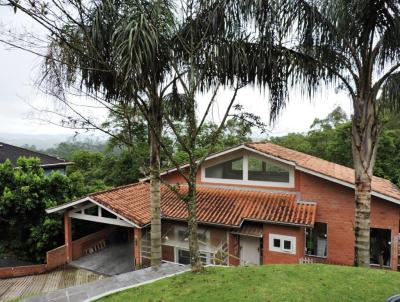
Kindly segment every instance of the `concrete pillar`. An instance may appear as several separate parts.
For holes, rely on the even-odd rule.
[[[391,266],[392,270],[397,271],[398,267],[398,262],[399,256],[398,258],[399,250],[398,235],[394,232],[392,230],[392,236],[391,247],[392,247],[391,251],[392,255],[391,260]]]
[[[142,265],[141,250],[141,229],[135,228],[134,229],[134,263],[135,267],[139,267]]]
[[[71,221],[71,217],[69,217],[69,212],[67,211],[65,212],[64,213],[64,233],[65,237],[66,255],[66,262],[68,263],[72,261],[72,238]]]

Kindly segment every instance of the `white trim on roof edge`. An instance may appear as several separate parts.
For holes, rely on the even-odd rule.
[[[78,205],[84,202],[89,201],[88,197],[84,197],[84,198],[71,202],[67,203],[57,206],[50,208],[49,208],[45,210],[47,214],[49,214],[61,211],[73,206]]]
[[[39,166],[43,167],[47,167],[58,166],[71,165],[75,163],[71,162],[59,162],[61,163],[45,164]]]
[[[70,207],[72,207],[78,205],[87,201],[91,202],[118,217],[129,224],[136,228],[141,229],[141,227],[117,213],[105,206],[99,203],[90,197],[86,197],[79,200],[65,204],[55,207],[48,209],[46,209],[46,213],[48,213],[48,214],[57,212],[65,210]]]

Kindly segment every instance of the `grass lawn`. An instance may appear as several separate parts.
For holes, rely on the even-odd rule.
[[[288,301],[384,301],[391,295],[400,293],[400,273],[375,269],[366,269],[341,266],[311,264],[307,265],[273,265],[254,267],[209,267],[204,273],[198,274],[186,273],[118,293],[98,300],[104,302],[115,302],[126,301],[145,302],[150,301],[165,302],[169,301],[173,302],[186,301],[192,302],[205,301],[261,301],[265,302]]]

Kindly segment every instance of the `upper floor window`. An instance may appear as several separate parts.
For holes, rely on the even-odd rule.
[[[248,152],[249,153],[243,153],[217,161],[217,159],[211,163],[206,163],[202,169],[202,181],[207,182],[227,183],[238,184],[244,184],[260,186],[287,187],[294,188],[294,168],[288,164],[282,163],[276,160],[268,158]]]
[[[282,166],[275,163],[271,161],[266,161],[249,155],[248,162],[248,180],[260,181],[279,182],[288,183],[290,175],[288,168]]]
[[[238,158],[231,160],[212,166],[209,167],[205,169],[205,174],[206,178],[232,179],[239,179],[239,180],[243,179],[243,158]]]

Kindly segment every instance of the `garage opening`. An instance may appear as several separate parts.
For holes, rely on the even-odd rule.
[[[370,263],[374,265],[378,265],[382,267],[391,267],[391,229],[370,228]]]
[[[113,227],[113,231],[108,234],[104,241],[104,245],[97,249],[91,246],[84,256],[72,261],[71,265],[106,275],[115,275],[128,272],[134,270],[134,259],[133,230],[132,228],[117,226],[119,227]]]

